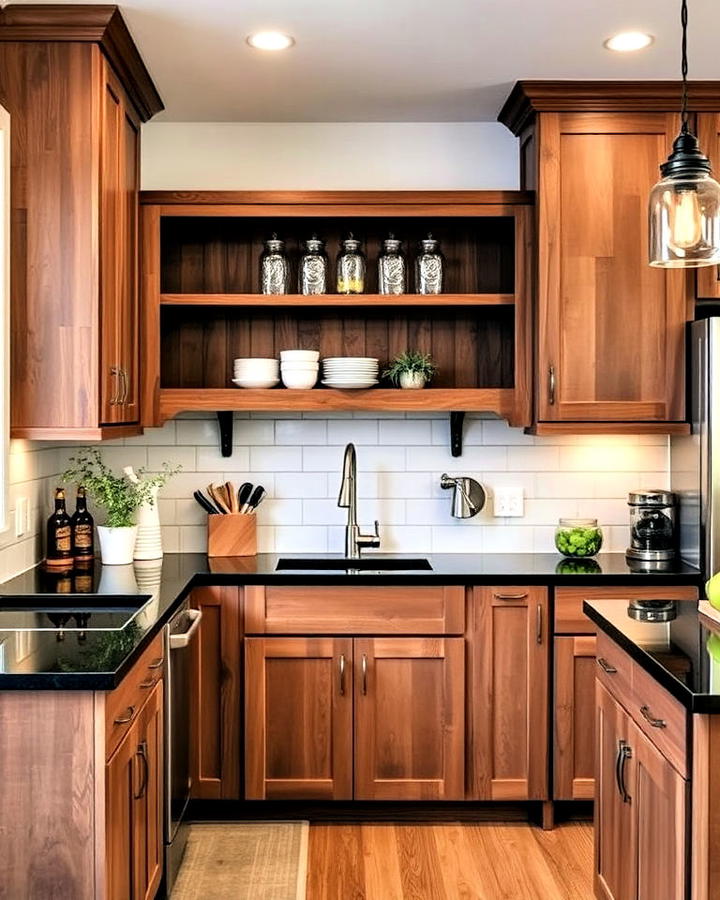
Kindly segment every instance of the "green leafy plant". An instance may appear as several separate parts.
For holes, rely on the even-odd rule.
[[[400,380],[400,375],[404,373],[421,374],[428,383],[438,371],[432,360],[431,355],[422,353],[416,350],[408,350],[396,356],[388,368],[384,370],[383,377],[387,378],[397,386]]]
[[[179,469],[171,469],[166,463],[162,472],[146,478],[143,470],[138,470],[138,482],[132,482],[125,473],[117,475],[105,463],[98,448],[86,448],[70,459],[71,466],[61,475],[63,481],[83,485],[94,502],[106,512],[106,524],[113,528],[133,526],[135,511],[145,502],[154,503],[153,489],[164,484]]]

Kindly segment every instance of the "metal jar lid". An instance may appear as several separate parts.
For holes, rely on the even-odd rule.
[[[323,249],[324,245],[324,241],[314,236],[306,240],[305,245],[308,251],[317,252]]]
[[[390,253],[397,253],[399,250],[401,245],[401,241],[393,236],[389,236],[388,238],[384,240],[383,245],[384,251]]]
[[[628,498],[628,506],[648,506],[663,507],[674,506],[676,503],[676,495],[672,492],[666,490],[656,489],[648,489],[629,493]]]
[[[279,252],[284,249],[285,243],[282,239],[278,239],[274,234],[273,237],[269,239],[265,242],[266,249],[271,252]]]
[[[342,241],[342,246],[344,251],[353,252],[357,251],[360,247],[361,241],[357,239],[352,236],[350,236]]]
[[[420,245],[422,249],[425,253],[431,253],[437,250],[438,243],[437,239],[432,238],[430,235],[427,238],[420,241]]]

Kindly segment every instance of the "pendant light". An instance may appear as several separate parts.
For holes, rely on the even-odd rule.
[[[697,137],[690,132],[688,122],[687,0],[681,0],[682,44],[682,79],[681,130],[673,144],[672,152],[665,163],[660,166],[662,178],[652,189],[649,202],[649,261],[651,266],[670,268],[689,268],[720,264],[720,185],[712,176],[710,162],[700,149]]]

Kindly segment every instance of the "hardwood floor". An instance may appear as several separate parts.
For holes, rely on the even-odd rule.
[[[312,825],[310,831],[307,900],[485,900],[583,900],[592,898],[593,827],[588,823],[571,822],[546,832],[525,824],[350,824]]]

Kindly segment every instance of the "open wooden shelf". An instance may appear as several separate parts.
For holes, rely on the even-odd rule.
[[[301,295],[297,294],[271,295],[252,293],[183,293],[177,294],[165,293],[160,295],[161,305],[190,306],[224,306],[311,307],[315,306],[356,307],[383,307],[430,306],[434,307],[457,306],[494,306],[515,304],[515,295],[503,293],[450,293],[438,295],[406,294],[401,295],[361,294],[347,295],[330,293],[322,295]]]
[[[184,411],[298,411],[331,411],[344,410],[369,411],[478,411],[495,413],[502,417],[511,417],[515,408],[515,390],[506,388],[438,389],[409,390],[374,388],[363,390],[344,390],[317,388],[306,390],[293,390],[279,387],[274,389],[257,390],[236,388],[199,390],[167,388],[159,390],[159,420],[165,421]]]

